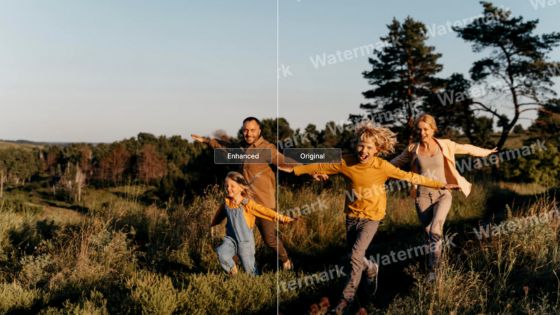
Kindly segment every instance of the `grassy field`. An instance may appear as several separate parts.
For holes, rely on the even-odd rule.
[[[0,202],[0,313],[83,314],[275,314],[277,304],[282,314],[308,314],[310,306],[320,315],[319,301],[325,297],[336,304],[345,279],[335,272],[345,264],[345,246],[342,184],[337,180],[328,190],[316,183],[301,189],[282,188],[280,192],[280,208],[282,212],[302,215],[302,219],[293,225],[281,227],[280,233],[295,264],[294,272],[276,272],[276,256],[264,247],[257,232],[257,261],[263,275],[250,277],[243,273],[231,278],[221,271],[213,248],[219,244],[224,232],[223,226],[212,230],[208,228],[211,217],[219,205],[221,192],[218,187],[209,187],[204,196],[200,196],[187,206],[174,206],[163,209],[143,202],[141,196],[149,187],[128,186],[105,190],[88,189],[80,205],[51,197],[48,190],[10,190]],[[426,282],[425,257],[420,255],[382,265],[377,295],[372,296],[360,289],[357,307],[362,307],[370,314],[555,314],[560,306],[560,250],[558,217],[536,222],[522,218],[539,218],[555,209],[557,191],[534,185],[495,183],[475,186],[472,195],[467,199],[454,192],[454,203],[448,220],[446,233],[454,244],[447,248],[443,269],[435,283]],[[367,253],[379,257],[424,244],[422,233],[414,211],[414,204],[404,191],[390,194],[387,216]],[[480,227],[489,227],[489,236],[479,239]]]

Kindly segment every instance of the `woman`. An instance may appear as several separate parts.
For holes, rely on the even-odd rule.
[[[438,130],[434,116],[424,114],[418,118],[416,125],[420,139],[420,141],[410,145],[398,156],[390,162],[397,167],[401,168],[406,165],[411,165],[411,171],[448,184],[456,184],[465,196],[469,196],[472,185],[460,175],[456,168],[455,161],[455,154],[467,154],[478,157],[484,157],[497,152],[496,148],[490,150],[467,144],[460,144],[447,139],[440,139],[433,137]],[[429,260],[430,278],[434,280],[442,251],[443,225],[451,206],[452,196],[450,190],[437,189],[426,187],[420,187],[414,193],[417,213],[425,230],[430,251]]]

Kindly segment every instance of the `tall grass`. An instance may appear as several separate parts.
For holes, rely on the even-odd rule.
[[[468,242],[463,249],[463,253],[455,257],[447,256],[435,281],[428,281],[425,273],[419,272],[417,267],[407,270],[415,280],[415,284],[410,294],[396,299],[387,309],[388,314],[479,314],[483,313],[500,314],[556,314],[560,306],[560,280],[557,275],[560,270],[560,249],[559,234],[560,218],[556,215],[538,222],[525,219],[538,217],[543,218],[554,212],[558,204],[554,200],[542,199],[528,209],[500,223],[500,226],[511,226],[511,229],[503,229],[490,238]]]
[[[280,212],[289,215],[300,217],[300,220],[290,226],[282,227],[281,232],[281,237],[285,245],[293,251],[299,251],[307,254],[322,252],[344,245],[344,196],[342,192],[337,192],[328,190],[317,194],[310,189],[301,189],[294,191],[283,189],[280,192],[279,206]]]
[[[91,189],[86,194],[79,209],[81,215],[71,220],[50,219],[49,215],[20,196],[0,201],[0,313],[85,314],[248,314],[275,313],[278,301],[284,314],[299,314],[307,312],[307,306],[324,295],[337,298],[345,279],[338,278],[282,289],[278,284],[301,280],[345,260],[344,201],[343,185],[336,183],[326,189],[316,185],[298,189],[280,188],[279,212],[301,215],[301,219],[292,225],[280,226],[280,235],[296,265],[295,272],[278,272],[272,267],[265,268],[262,275],[253,277],[243,273],[231,278],[221,271],[214,249],[225,233],[223,225],[210,230],[209,224],[223,197],[219,187],[209,187],[205,193],[186,205],[171,205],[165,208],[143,203],[140,197],[145,188],[124,187],[113,191]],[[479,241],[472,233],[463,235],[461,247],[446,253],[443,266],[435,282],[428,281],[419,260],[412,260],[400,265],[391,266],[388,272],[409,274],[413,285],[403,284],[397,296],[390,297],[381,307],[378,298],[366,300],[363,304],[372,313],[406,314],[553,313],[559,307],[560,273],[560,256],[558,219],[523,226],[523,218],[549,212],[557,204],[549,197],[503,216],[522,227],[513,233],[497,234]],[[371,250],[421,243],[422,232],[415,213],[413,200],[404,193],[389,195],[387,217]],[[472,196],[467,199],[455,193],[448,228],[452,232],[471,231],[470,225],[488,221],[487,203],[497,186],[474,186]],[[259,265],[275,266],[275,255],[259,240],[256,259]],[[381,274],[380,291],[392,281]],[[461,224],[466,226],[454,231]]]

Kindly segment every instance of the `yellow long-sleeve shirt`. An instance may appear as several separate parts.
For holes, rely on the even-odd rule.
[[[244,210],[244,217],[248,226],[251,230],[255,225],[256,216],[267,220],[276,221],[284,223],[288,223],[294,220],[293,218],[280,214],[273,210],[264,206],[259,204],[251,199],[248,199],[248,201],[244,206],[243,204],[237,205],[229,198],[225,198],[224,204],[217,210],[212,221],[211,226],[219,225],[226,217],[225,209],[225,205],[231,208],[237,208],[241,206]]]
[[[346,180],[346,190],[345,211],[348,216],[356,218],[363,218],[377,221],[381,220],[385,216],[387,199],[384,183],[390,178],[405,180],[414,184],[426,186],[434,188],[443,188],[445,184],[417,174],[401,170],[390,163],[378,157],[374,157],[367,163],[360,163],[355,155],[345,155],[340,163],[321,163],[298,166],[294,167],[294,173],[298,176],[302,174],[340,174],[344,176]]]

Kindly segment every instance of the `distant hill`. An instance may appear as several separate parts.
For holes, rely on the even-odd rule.
[[[33,141],[21,140],[14,141],[6,140],[0,140],[0,150],[3,149],[15,148],[28,149],[30,150],[36,148],[42,148],[50,144],[49,143],[31,142]]]
[[[48,146],[68,146],[75,143],[69,142],[37,142],[26,140],[4,140],[0,139],[0,150],[4,149],[13,148],[29,149],[30,150],[35,148],[42,149]],[[103,142],[95,143],[85,143],[94,146],[102,143]],[[78,143],[84,143],[82,142],[75,142]]]

